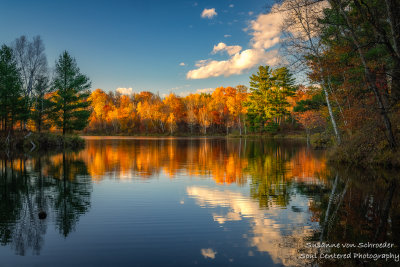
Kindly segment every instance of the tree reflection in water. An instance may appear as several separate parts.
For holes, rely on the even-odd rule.
[[[74,230],[75,226],[81,215],[88,211],[90,204],[90,199],[92,188],[90,177],[88,175],[85,163],[81,160],[70,157],[66,158],[65,152],[62,156],[62,161],[52,164],[50,170],[57,182],[55,187],[56,191],[54,195],[54,207],[56,218],[56,226],[64,237],[67,237],[70,232]]]
[[[378,169],[362,170],[351,168],[332,167],[331,174],[332,179],[329,180],[331,191],[327,194],[323,194],[319,197],[320,201],[312,201],[310,205],[315,217],[318,217],[321,230],[315,238],[316,240],[333,244],[340,243],[356,244],[357,248],[333,248],[330,253],[368,253],[372,254],[395,253],[399,253],[400,240],[399,231],[400,220],[398,184],[399,178],[398,172]],[[388,249],[366,248],[358,247],[360,243],[369,243],[373,244],[387,242],[394,244],[395,248]],[[353,258],[350,260],[335,260],[333,262],[340,265],[345,264],[349,266],[361,264],[362,260]],[[333,263],[326,261],[319,261],[323,265]]]
[[[2,245],[10,244],[18,255],[24,255],[31,249],[33,254],[39,254],[44,242],[44,238],[49,220],[55,220],[55,225],[65,237],[73,230],[81,214],[87,212],[90,206],[90,197],[92,189],[90,178],[88,177],[85,163],[81,160],[74,158],[74,153],[64,153],[56,156],[40,155],[32,159],[21,157],[17,159],[4,158],[0,160],[0,240]],[[39,219],[38,212],[46,212],[47,219]],[[62,157],[61,161],[55,160],[55,157]]]
[[[374,243],[387,241],[399,246],[400,234],[399,194],[398,173],[379,170],[360,171],[353,168],[328,166],[323,152],[309,150],[304,144],[286,141],[237,139],[109,139],[101,140],[87,140],[86,149],[79,152],[50,155],[39,155],[31,158],[5,159],[0,160],[1,175],[0,180],[0,242],[13,248],[17,254],[23,255],[29,250],[38,255],[44,242],[44,236],[49,225],[54,225],[61,235],[66,237],[75,229],[80,216],[90,210],[92,183],[107,179],[151,179],[163,175],[171,179],[184,178],[212,179],[218,187],[203,187],[192,184],[186,187],[185,194],[194,199],[198,205],[212,210],[209,218],[221,226],[240,221],[248,221],[250,231],[247,236],[247,244],[261,252],[267,252],[276,263],[286,265],[305,264],[297,258],[300,253],[315,252],[305,247],[306,242],[350,243],[369,242]],[[356,265],[361,262],[354,260],[350,262],[316,260],[312,262],[321,265]],[[365,252],[365,249],[342,249],[332,249],[339,253]],[[237,184],[243,190],[237,192],[219,185]],[[38,211],[45,211],[49,216],[42,221],[38,218]],[[368,250],[382,254],[385,250]]]

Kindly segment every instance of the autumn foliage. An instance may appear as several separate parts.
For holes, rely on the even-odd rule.
[[[100,89],[93,91],[90,97],[92,112],[89,124],[86,131],[93,133],[120,134],[161,134],[188,133],[229,133],[229,129],[236,129],[241,132],[245,126],[244,124],[246,109],[243,105],[248,95],[246,87],[242,86],[235,87],[222,87],[216,88],[212,94],[193,94],[183,97],[178,96],[172,93],[163,98],[150,92],[143,92],[129,96],[111,92],[107,93]]]

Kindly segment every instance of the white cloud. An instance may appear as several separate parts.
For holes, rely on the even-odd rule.
[[[190,70],[187,74],[187,79],[203,79],[212,77],[225,76],[229,76],[235,74],[241,74],[245,70],[254,67],[259,64],[265,64],[273,66],[277,64],[279,60],[277,51],[275,50],[266,53],[265,50],[259,49],[248,49],[234,55],[230,59],[221,61],[211,60],[207,61],[207,63],[202,66],[198,66],[198,69]]]
[[[226,50],[231,57],[227,60],[199,60],[196,65],[197,68],[189,71],[186,75],[187,79],[203,79],[213,77],[234,75],[243,73],[243,71],[250,69],[258,65],[265,65],[265,64],[273,66],[279,63],[278,53],[276,49],[270,49],[280,41],[281,35],[281,27],[284,18],[282,13],[276,12],[277,13],[260,14],[256,19],[251,21],[249,26],[246,30],[250,31],[249,35],[252,37],[249,43],[250,48],[239,52],[238,48],[241,46],[226,46],[223,42],[215,46],[212,53],[224,50]],[[230,52],[226,49],[230,47]],[[234,49],[231,47],[237,47]]]
[[[230,4],[229,7],[232,8],[234,7],[234,4]]]
[[[304,5],[300,8],[293,8],[293,2],[287,0],[282,3],[281,7],[284,11],[285,9],[284,16],[291,18],[287,20],[288,28],[285,30],[296,38],[302,39],[306,41],[310,38],[309,33],[313,38],[318,34],[319,30],[318,24],[316,20],[322,17],[324,13],[322,11],[330,6],[329,1],[324,0],[319,2],[312,5]],[[308,19],[307,27],[311,27],[305,31],[304,26],[304,21]],[[313,14],[311,19],[308,14]],[[272,8],[276,8],[279,6],[275,6]]]
[[[178,64],[181,66],[185,66],[185,64],[186,63],[182,62]]]
[[[250,27],[252,31],[251,35],[253,36],[251,43],[252,47],[258,49],[267,49],[279,42],[281,33],[281,26],[283,22],[283,18],[282,14],[277,12],[277,13],[262,14],[257,17],[257,19],[250,22]]]
[[[217,11],[216,13],[215,8],[210,8],[212,9],[204,9],[201,15],[202,18],[206,18],[210,19],[214,17],[215,16],[217,16]]]
[[[222,226],[227,222],[243,221],[243,223],[249,223],[249,234],[245,237],[248,241],[249,246],[253,247],[261,252],[267,252],[270,256],[274,263],[284,266],[306,266],[305,261],[298,257],[299,253],[298,248],[305,248],[306,241],[313,235],[313,231],[312,227],[295,227],[309,221],[310,213],[306,212],[296,212],[289,209],[283,214],[278,211],[282,208],[273,201],[269,203],[269,209],[260,209],[259,204],[248,196],[245,196],[241,193],[226,189],[222,190],[205,187],[190,186],[186,188],[188,196],[196,200],[196,204],[213,212],[213,220]],[[291,203],[301,207],[307,210],[310,201],[305,196],[299,196],[291,199]],[[202,255],[206,258],[214,258],[217,253],[210,248],[201,250]],[[281,227],[282,223],[293,227],[288,227],[288,231],[283,234]],[[313,249],[310,248],[302,252],[313,254]],[[226,213],[216,214],[221,211]]]
[[[218,45],[214,46],[212,53],[212,54],[216,54],[216,53],[221,51],[225,51],[231,56],[235,54],[236,54],[241,51],[242,47],[237,45],[235,46],[228,46],[224,43],[220,42]]]
[[[133,89],[131,88],[117,88],[116,91],[121,94],[126,95],[131,95],[133,93]]]
[[[195,63],[196,68],[197,67],[201,67],[205,65],[211,61],[212,60],[208,59],[206,60],[200,60]]]
[[[232,36],[229,34],[225,34],[224,37],[227,38]]]
[[[216,254],[217,254],[217,252],[210,248],[206,249],[201,249],[201,253],[204,257],[205,258],[209,258],[214,259]]]
[[[242,220],[242,218],[239,213],[232,212],[228,212],[228,213],[224,215],[213,213],[213,220],[219,223],[219,224],[223,224],[228,221],[238,221]]]
[[[248,14],[250,16],[251,16],[255,13],[253,11],[249,11]]]

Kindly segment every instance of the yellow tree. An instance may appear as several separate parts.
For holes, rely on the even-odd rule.
[[[145,102],[139,102],[137,105],[137,113],[140,117],[140,120],[141,124],[145,126],[147,132],[149,128],[149,123],[153,122],[152,121],[151,107],[148,101],[143,101]]]
[[[213,114],[213,123],[220,126],[224,126],[226,127],[227,135],[228,133],[229,127],[228,123],[229,119],[229,113],[226,104],[226,96],[227,88],[221,87],[217,87],[211,95],[212,99],[209,105],[210,112]]]
[[[106,122],[106,118],[107,116],[105,107],[106,107],[108,100],[108,96],[104,91],[100,89],[96,89],[96,90],[92,92],[88,99],[91,103],[91,107],[93,111],[91,114],[89,127],[96,128],[100,125],[100,129],[104,129],[104,123]]]
[[[199,123],[201,126],[204,134],[208,133],[207,132],[207,128],[210,126],[212,119],[210,112],[208,110],[206,105],[205,105],[199,109],[198,118]]]
[[[163,101],[164,105],[165,105],[168,107],[169,111],[173,113],[176,119],[176,121],[179,121],[183,119],[184,111],[184,104],[181,98],[177,96],[173,93],[170,93]]]
[[[119,132],[120,130],[120,123],[118,117],[118,109],[114,106],[112,106],[110,110],[107,114],[106,121],[111,124],[113,128],[114,132]]]
[[[186,111],[186,115],[185,120],[189,127],[192,135],[193,132],[193,127],[198,123],[198,119],[197,115],[199,110],[200,96],[199,94],[190,94],[184,98],[184,104]]]
[[[242,133],[242,121],[244,121],[244,117],[246,113],[247,109],[243,104],[247,99],[248,94],[247,93],[247,88],[244,86],[240,85],[235,88],[231,88],[231,93],[228,94],[227,97],[226,103],[230,114],[233,119],[234,122],[238,122],[239,129],[240,133],[241,136]],[[245,128],[245,134],[246,132],[246,126]]]
[[[167,120],[167,124],[170,131],[171,136],[176,129],[177,129],[176,118],[174,115],[174,113],[170,113]]]
[[[122,97],[121,95],[119,106],[117,110],[117,118],[119,122],[121,129],[121,131],[131,131],[134,126],[135,112],[134,104],[131,100],[127,95],[123,95]]]
[[[168,116],[168,108],[164,103],[160,101],[153,104],[151,107],[152,112],[151,113],[151,118],[154,123],[153,124],[158,126],[160,131],[163,133],[165,132],[165,126],[167,122]]]

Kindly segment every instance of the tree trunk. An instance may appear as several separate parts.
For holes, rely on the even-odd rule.
[[[340,114],[342,115],[343,120],[345,127],[347,124],[347,122],[344,115],[343,110],[337,98],[333,93],[333,91],[331,81],[331,77],[328,73],[328,87],[331,94],[333,96],[336,103],[339,109]]]
[[[389,185],[387,190],[388,194],[389,195],[385,198],[380,218],[380,222],[378,227],[377,227],[374,239],[374,242],[377,242],[381,236],[386,234],[386,230],[388,222],[389,214],[390,209],[392,205],[392,202],[395,190],[397,186],[397,184],[394,179]]]
[[[340,133],[337,126],[335,117],[334,116],[331,105],[328,91],[325,85],[326,83],[324,78],[323,75],[324,70],[321,68],[320,79],[321,79],[322,87],[323,90],[325,95],[325,98],[327,105],[331,121],[333,127],[337,142],[340,146],[341,142],[341,138]],[[323,66],[318,58],[318,63],[320,67]]]
[[[341,139],[336,122],[332,109],[329,98],[328,91],[327,91],[325,86],[322,86],[325,94],[325,98],[327,105],[331,120],[332,125],[334,130],[337,141],[340,146],[341,143]]]
[[[349,19],[347,15],[339,4],[338,7],[340,12],[344,17],[348,27],[350,34],[351,39],[356,47],[363,65],[366,78],[370,89],[374,94],[376,98],[382,119],[386,129],[386,136],[388,140],[390,148],[393,150],[396,150],[397,146],[394,136],[390,119],[389,119],[387,107],[384,104],[380,93],[378,88],[376,87],[375,80],[367,65],[366,60],[362,51],[357,37],[354,32],[353,28],[351,26]]]
[[[311,33],[310,30],[310,26],[308,21],[304,19],[301,15],[299,15],[301,12],[295,8],[297,15],[296,15],[301,24],[303,29],[305,32],[307,36],[308,41],[310,45],[310,49],[314,55],[317,59],[317,62],[321,72],[322,71],[323,71],[321,62],[320,62],[319,58],[321,53],[319,50],[319,48],[314,45],[314,38]],[[335,134],[338,144],[342,143],[341,142],[340,133],[339,133],[335,118],[334,118],[329,98],[329,96],[324,84],[323,84],[322,88],[323,88],[325,94],[325,98],[327,103],[328,109]],[[322,72],[320,75],[321,83],[324,83],[325,81],[323,77]],[[298,7],[296,8],[300,8],[302,7]]]
[[[64,100],[63,115],[63,136],[65,135],[66,129],[66,121],[65,123],[66,117],[66,113],[65,109],[66,103],[65,105],[65,100]]]
[[[329,199],[328,205],[326,210],[325,215],[324,221],[320,237],[320,241],[321,243],[324,239],[325,234],[327,229],[327,225],[331,208],[336,192],[336,188],[338,183],[339,178],[339,174],[337,172],[335,179],[332,189]]]
[[[242,135],[242,128],[240,114],[239,116],[239,127],[240,135]]]

